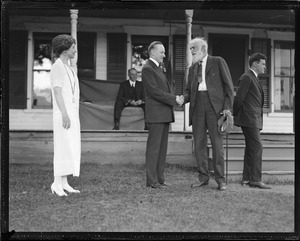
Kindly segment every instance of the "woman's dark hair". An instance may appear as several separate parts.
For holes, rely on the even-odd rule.
[[[255,53],[251,55],[249,59],[249,66],[251,67],[253,63],[253,62],[260,61],[262,59],[266,60],[268,58],[263,54],[259,53]]]
[[[75,39],[71,36],[66,34],[62,34],[55,37],[52,41],[52,46],[54,57],[57,58],[61,55],[62,52],[69,49],[72,45],[72,44],[76,44],[76,43]]]

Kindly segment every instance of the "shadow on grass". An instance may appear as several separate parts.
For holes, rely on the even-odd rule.
[[[193,167],[184,167],[180,165],[167,165],[165,171],[165,177],[170,186],[162,189],[153,189],[145,186],[146,177],[144,164],[108,164],[104,165],[88,163],[84,163],[81,167],[81,173],[79,178],[69,177],[69,183],[75,188],[80,190],[81,194],[70,194],[66,197],[59,197],[51,193],[50,186],[53,181],[52,165],[24,164],[10,164],[9,195],[9,228],[18,232],[58,232],[62,231],[71,232],[294,232],[294,186],[290,184],[282,184],[274,187],[270,190],[262,190],[243,187],[236,183],[229,182],[226,191],[218,191],[216,182],[211,178],[209,185],[202,188],[191,189],[189,185],[197,179],[197,170]]]

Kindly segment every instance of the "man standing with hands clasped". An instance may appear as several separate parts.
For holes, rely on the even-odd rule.
[[[218,185],[218,190],[226,190],[224,171],[223,139],[218,127],[218,119],[223,115],[227,116],[231,115],[234,94],[233,85],[229,69],[224,59],[220,57],[209,56],[207,52],[208,48],[207,42],[202,38],[194,38],[189,44],[193,60],[193,65],[189,68],[188,81],[184,97],[184,103],[190,102],[189,115],[189,124],[192,125],[194,139],[195,155],[197,163],[199,175],[199,180],[191,185],[192,188],[207,186],[210,178],[208,167],[207,142],[207,129],[209,132],[209,136],[211,141],[213,154],[213,163],[215,180]]]
[[[173,88],[160,66],[165,56],[165,49],[162,43],[158,41],[154,41],[148,46],[149,59],[143,67],[142,72],[142,80],[144,84],[145,96],[146,123],[148,124],[149,133],[147,141],[146,154],[146,185],[153,188],[159,188],[167,186],[164,176],[164,170],[166,159],[168,141],[169,127],[171,122],[174,122],[174,111],[173,106],[180,101],[178,96],[173,95]]]
[[[260,131],[263,125],[263,114],[264,94],[258,75],[263,74],[266,68],[266,56],[260,53],[255,53],[250,56],[249,61],[250,69],[239,78],[238,87],[234,103],[234,124],[241,127],[242,130],[245,137],[245,146],[243,176],[241,183],[242,186],[246,185],[263,189],[268,189],[272,188],[268,186],[261,181],[262,157],[263,147],[260,135]]]

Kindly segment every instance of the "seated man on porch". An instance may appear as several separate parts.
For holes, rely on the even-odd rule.
[[[136,81],[138,76],[137,74],[137,70],[133,68],[132,68],[128,70],[128,72],[129,80],[127,80],[121,83],[119,89],[117,97],[114,108],[114,126],[113,130],[119,130],[119,126],[121,114],[124,108],[127,107],[139,107],[143,109],[145,116],[145,95],[143,85],[141,81]],[[143,129],[147,130],[146,125],[145,123],[145,128]]]

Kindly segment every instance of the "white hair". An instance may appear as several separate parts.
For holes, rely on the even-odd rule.
[[[189,47],[194,46],[200,47],[199,48],[199,49],[205,51],[203,52],[207,53],[208,46],[207,42],[204,38],[200,37],[195,37],[197,38],[192,39],[189,44]]]

